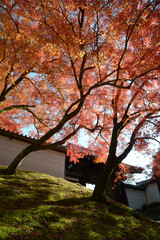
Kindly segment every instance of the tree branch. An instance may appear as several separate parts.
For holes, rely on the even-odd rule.
[[[103,127],[99,127],[101,126],[97,124],[99,124],[99,116],[100,115],[96,114],[97,116],[97,120],[95,125],[94,128],[89,128],[83,125],[81,126],[90,132],[93,133],[97,130],[99,130]]]
[[[78,80],[76,71],[73,60],[72,59],[69,53],[69,50],[68,52],[71,64],[73,71],[75,79],[78,89],[80,89],[80,88]]]
[[[151,72],[159,69],[160,67],[160,65],[156,67],[148,70],[145,72],[137,76],[130,80],[127,80],[132,82],[129,84],[129,88],[130,88],[132,84],[133,84],[135,80]]]
[[[47,145],[42,145],[35,148],[36,152],[38,150],[53,149],[54,149],[62,145],[63,144],[69,139],[73,136],[80,130],[81,126],[78,126],[78,127],[65,137],[61,140],[60,141],[56,141],[55,143]]]
[[[94,69],[96,67],[94,66],[90,66],[92,67],[88,67],[84,68],[83,72],[87,71],[88,70]]]
[[[2,114],[8,111],[15,109],[20,109],[28,112],[32,114],[35,119],[36,119],[42,124],[46,126],[48,126],[42,122],[33,112],[33,111],[30,110],[29,107],[35,107],[35,105],[13,105],[11,106],[10,106],[0,110],[0,114]]]
[[[128,26],[126,36],[125,44],[124,49],[120,58],[119,63],[118,61],[117,76],[117,82],[119,78],[119,72],[121,63],[125,54],[127,50],[128,44],[134,29],[141,17],[144,12],[151,4],[152,3],[150,3],[146,4],[146,5],[142,11],[138,16],[134,23],[134,24]]]
[[[28,71],[26,71],[18,77],[18,79],[12,84],[7,88],[7,80],[10,75],[10,74],[9,72],[6,78],[7,78],[5,81],[5,86],[2,92],[1,91],[0,100],[0,104],[2,104],[5,100],[8,94],[21,82],[30,71],[29,69]]]
[[[4,47],[3,56],[1,60],[0,59],[0,64],[4,61],[6,53],[6,40],[4,40],[4,44],[5,42]]]
[[[130,108],[132,104],[136,98],[140,91],[144,85],[146,81],[144,81],[136,92],[135,92],[131,98],[131,99],[128,104],[126,108],[125,112],[122,118],[122,121],[121,122],[127,121],[125,120],[129,117],[127,115]]]
[[[76,37],[76,32],[75,32],[73,24],[70,22],[63,10],[60,4],[59,5],[60,7],[62,12],[61,12],[64,17],[69,24],[72,28],[73,33]]]
[[[14,4],[13,4],[11,9],[9,10],[3,6],[1,5],[0,4],[0,8],[4,9],[7,13],[11,20],[14,24],[16,28],[17,33],[19,33],[19,30],[17,22],[16,22],[12,16],[11,17],[10,10],[16,5]]]
[[[66,42],[55,29],[55,28],[51,26],[47,23],[45,18],[44,17],[43,22],[44,24],[53,30],[54,33],[58,36],[60,40],[64,43]]]
[[[155,124],[157,123],[151,122],[153,121],[146,120],[146,122],[153,124],[155,127],[160,128],[160,125]]]
[[[87,54],[85,53],[82,60],[80,72],[79,79],[79,84],[81,95],[83,91],[82,82],[83,78],[84,68],[86,62],[87,56]]]
[[[160,144],[160,141],[155,138],[151,137],[139,137],[141,138],[136,138],[136,140],[145,139],[149,140],[153,140]]]
[[[0,114],[2,114],[8,111],[15,109],[19,109],[26,110],[25,108],[31,107],[35,107],[35,105],[13,105],[11,106],[10,106],[0,110]]]
[[[124,150],[122,154],[117,157],[117,162],[120,163],[121,163],[122,160],[125,159],[129,152],[132,150],[133,146],[138,138],[136,138],[136,135],[139,130],[144,124],[145,123],[147,118],[155,113],[148,113],[137,125],[133,131],[132,133],[128,147]]]
[[[117,162],[120,163],[123,161],[123,158],[124,160],[132,149],[134,145],[136,140],[135,139],[135,135],[134,130],[130,139],[130,141],[128,147],[124,150],[122,154],[120,154],[117,158]]]

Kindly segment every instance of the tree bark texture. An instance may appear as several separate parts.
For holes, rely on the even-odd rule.
[[[15,173],[17,168],[22,162],[25,157],[30,153],[33,151],[33,145],[29,145],[29,146],[22,150],[15,158],[4,172],[6,175],[11,175]]]
[[[105,194],[106,189],[111,175],[117,165],[116,159],[114,158],[108,158],[106,163],[105,165],[101,171],[99,176],[92,196],[95,201],[100,202],[105,202],[106,197]]]

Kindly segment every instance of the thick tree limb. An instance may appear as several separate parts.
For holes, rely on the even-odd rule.
[[[63,144],[69,139],[77,133],[82,127],[83,126],[78,126],[78,127],[65,137],[61,140],[60,141],[56,141],[56,142],[52,144],[38,146],[37,149],[36,147],[34,151],[37,150],[53,149],[54,149],[62,145]]]
[[[18,79],[12,84],[7,88],[7,80],[10,75],[11,69],[10,71],[7,75],[6,77],[7,79],[5,81],[5,85],[3,91],[1,92],[0,99],[0,104],[2,104],[5,100],[7,96],[20,82],[24,80],[25,76],[30,72],[30,70],[26,71],[18,77]]]

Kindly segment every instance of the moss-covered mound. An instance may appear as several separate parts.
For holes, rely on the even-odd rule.
[[[108,199],[107,204],[98,204],[91,200],[92,191],[87,189],[84,187],[71,183],[63,179],[55,178],[48,175],[34,172],[18,170],[16,174],[12,176],[7,176],[0,174],[0,240],[8,240],[12,239],[17,240],[59,240],[63,239],[68,240],[120,240],[144,240],[160,240],[160,224],[147,218],[133,210],[112,200]]]

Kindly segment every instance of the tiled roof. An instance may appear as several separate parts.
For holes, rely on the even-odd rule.
[[[129,184],[125,184],[125,187],[128,188],[136,190],[140,190],[144,191],[147,187],[149,185],[153,183],[156,183],[160,181],[160,179],[156,178],[158,179],[149,178],[151,179],[144,180],[140,182],[136,183],[136,185]]]
[[[29,137],[26,135],[20,134],[16,132],[11,131],[13,132],[9,131],[11,130],[7,130],[0,128],[0,134],[6,136],[10,137],[11,138],[15,138],[20,140],[24,140],[26,142],[32,143],[36,141],[36,139],[31,137]]]

